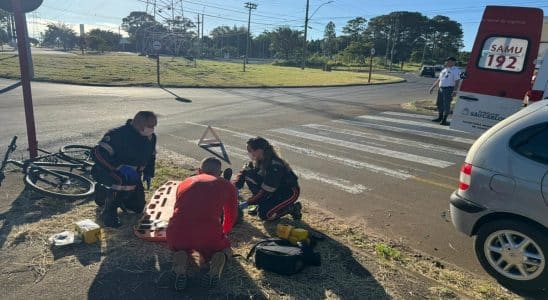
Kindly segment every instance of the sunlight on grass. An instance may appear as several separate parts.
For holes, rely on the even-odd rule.
[[[247,71],[243,73],[241,64],[235,63],[205,60],[199,60],[194,68],[194,63],[181,58],[161,57],[161,83],[166,86],[207,87],[262,87],[293,86],[318,86],[360,84],[367,84],[368,73],[339,71],[327,72],[317,69],[309,69],[301,70],[300,68],[275,66],[267,64],[254,64],[248,65]],[[101,85],[124,86],[136,85],[147,86],[156,85],[156,60],[141,56],[116,54],[92,55],[50,55],[38,54],[33,56],[35,75],[35,80],[67,83]],[[19,78],[18,59],[9,54],[0,54],[0,77],[11,78]],[[373,74],[371,82],[376,83],[398,82],[403,79],[397,77],[379,74]]]

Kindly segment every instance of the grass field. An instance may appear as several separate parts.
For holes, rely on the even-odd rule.
[[[193,63],[181,58],[161,57],[161,85],[176,87],[265,87],[294,86],[318,86],[360,84],[367,84],[368,74],[364,73],[338,71],[334,72],[326,72],[316,69],[310,69],[302,70],[298,68],[273,66],[268,64],[256,64],[248,65],[247,72],[242,72],[242,64],[203,60],[198,61],[196,69]],[[123,54],[85,55],[85,56],[69,53],[59,55],[33,54],[35,80],[79,84],[123,86],[138,85],[156,85],[156,60],[140,56]],[[0,77],[9,78],[19,78],[18,58],[10,54],[0,54]],[[373,74],[371,83],[386,83],[402,81],[399,77],[377,74]]]

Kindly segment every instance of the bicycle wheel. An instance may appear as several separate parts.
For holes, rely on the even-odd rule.
[[[67,160],[72,161],[77,161],[85,164],[91,166],[95,163],[92,159],[91,154],[93,150],[93,147],[84,145],[65,145],[60,148],[59,152],[62,157]]]
[[[69,172],[61,170],[53,169],[46,170],[41,168],[29,168],[25,177],[25,184],[39,193],[49,196],[66,199],[76,199],[90,197],[95,191],[95,184],[90,180],[82,176]],[[48,172],[48,171],[56,173],[54,174]]]

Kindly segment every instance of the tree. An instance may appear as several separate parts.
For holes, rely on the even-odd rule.
[[[293,30],[287,26],[281,26],[274,30],[271,34],[272,39],[271,50],[277,58],[288,59],[296,59],[300,55],[300,51],[303,40],[302,32],[297,30]]]
[[[87,35],[88,46],[93,50],[104,52],[105,51],[113,51],[118,49],[121,36],[120,34],[115,33],[111,31],[107,31],[99,29],[92,29]]]
[[[272,42],[271,34],[267,31],[265,31],[252,40],[252,44],[254,45],[252,48],[252,55],[256,57],[265,58],[271,58],[272,56],[270,49]]]
[[[432,18],[431,23],[433,32],[431,40],[432,48],[432,58],[439,62],[444,60],[448,56],[456,56],[461,48],[463,47],[463,33],[461,24],[452,20],[448,17],[439,15]]]
[[[432,22],[425,16],[417,12],[407,12],[393,12],[387,15],[378,16],[370,20],[365,35],[367,40],[374,44],[380,55],[384,55],[386,59],[392,58],[396,61],[404,61],[410,59],[414,61],[421,61],[423,56],[424,50],[427,49],[432,33]],[[394,56],[390,55],[394,50]]]
[[[60,48],[62,47],[64,51],[72,50],[77,43],[78,39],[76,32],[64,24],[54,25],[56,24],[48,24],[46,31],[42,35],[42,45],[49,47],[56,47]]]
[[[322,44],[323,55],[330,57],[337,52],[337,43],[336,30],[336,26],[334,22],[330,21],[326,26],[324,32],[324,38]]]
[[[247,28],[242,26],[240,27],[235,26],[231,27],[227,26],[221,26],[213,29],[210,34],[212,35],[213,44],[220,56],[224,57],[225,55],[229,55],[231,57],[239,57],[245,53],[247,34],[248,36]]]
[[[361,17],[357,17],[348,21],[346,26],[344,26],[342,32],[347,35],[354,41],[361,41],[362,39],[362,35],[366,28],[366,25],[367,21],[365,18]]]
[[[153,16],[145,12],[133,11],[130,15],[122,19],[122,28],[128,32],[131,45],[135,47],[136,51],[143,53],[145,53],[148,47],[148,44],[151,44],[154,33],[160,35],[165,32],[165,28],[161,24],[155,20]]]
[[[3,45],[9,43],[10,41],[8,31],[8,23],[9,17],[8,19],[9,14],[6,12],[0,9],[0,46],[3,50]]]

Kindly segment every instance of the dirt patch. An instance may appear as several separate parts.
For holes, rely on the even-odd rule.
[[[437,114],[438,110],[435,101],[435,99],[425,99],[423,100],[417,100],[406,103],[401,104],[402,108],[410,111],[417,112],[426,113],[434,115]],[[453,109],[456,102],[454,100],[451,105]]]
[[[167,299],[193,299],[198,298],[229,299],[418,299],[459,298],[463,295],[488,299],[505,299],[514,297],[495,285],[476,278],[472,275],[394,242],[376,236],[358,223],[350,224],[304,200],[304,219],[298,222],[285,218],[279,221],[323,233],[327,237],[315,247],[322,257],[322,267],[309,267],[299,274],[288,277],[257,270],[250,261],[237,257],[231,260],[217,289],[207,290],[192,282],[184,294],[173,292],[170,283],[171,253],[163,244],[141,241],[134,236],[132,226],[138,219],[137,215],[121,213],[123,225],[120,229],[106,229],[102,241],[93,245],[80,244],[60,249],[51,249],[46,240],[51,234],[72,228],[73,222],[87,218],[96,219],[99,212],[92,200],[66,202],[38,196],[23,189],[22,180],[11,180],[10,193],[1,196],[2,208],[0,234],[0,261],[4,262],[0,268],[0,290],[4,298],[57,299],[89,298],[96,299],[124,298],[141,299],[158,298]],[[234,253],[245,256],[256,241],[274,235],[276,222],[263,222],[246,215],[243,223],[237,225],[230,235]],[[173,167],[172,162],[159,167],[153,188],[170,179],[181,179],[190,174],[188,170]],[[481,283],[486,292],[482,294],[472,288]],[[22,191],[16,198],[13,191]]]

